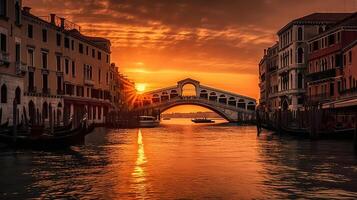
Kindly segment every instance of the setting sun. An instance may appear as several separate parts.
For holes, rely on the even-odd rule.
[[[144,92],[146,89],[146,84],[144,83],[139,83],[135,84],[135,86],[136,90],[140,93]]]

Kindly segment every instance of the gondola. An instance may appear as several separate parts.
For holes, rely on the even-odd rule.
[[[85,136],[94,130],[95,126],[94,123],[88,127],[84,126],[68,131],[62,132],[62,134],[57,133],[52,135],[46,134],[36,136],[32,135],[17,135],[16,137],[11,134],[4,132],[0,133],[0,142],[8,145],[12,147],[20,148],[43,149],[60,149],[72,146],[73,145],[80,144],[84,143]]]
[[[9,121],[5,122],[5,123],[0,125],[0,130],[3,129],[7,128],[9,124]]]

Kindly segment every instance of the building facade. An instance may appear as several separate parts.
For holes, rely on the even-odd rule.
[[[353,68],[350,66],[351,62],[349,62],[352,57],[349,52],[344,56],[344,49],[357,39],[357,15],[355,14],[341,21],[329,30],[326,31],[318,35],[309,41],[309,51],[308,62],[309,64],[307,74],[307,85],[308,89],[307,94],[307,105],[322,105],[322,103],[340,99],[342,94],[348,89],[353,88],[354,84],[353,75],[349,72],[353,72]],[[347,71],[347,67],[351,67]]]
[[[7,120],[12,124],[13,118],[13,101],[16,100],[18,112],[16,118],[20,122],[27,118],[31,124],[48,124],[51,115],[57,125],[67,123],[72,116],[76,124],[87,112],[89,121],[95,123],[103,123],[107,112],[112,109],[116,109],[119,103],[120,90],[119,83],[121,79],[116,77],[119,73],[117,67],[110,65],[110,41],[104,38],[86,36],[81,33],[79,26],[53,14],[47,17],[38,17],[32,14],[30,8],[22,6],[22,0],[0,0],[0,31],[1,37],[0,44],[1,48],[0,59],[0,86],[1,90],[0,97],[1,117],[2,123]]]
[[[277,46],[278,51],[276,59],[277,61],[277,69],[271,68],[271,72],[266,75],[265,80],[269,80],[268,92],[273,99],[268,107],[268,111],[273,111],[277,109],[295,111],[304,109],[306,102],[306,76],[308,65],[309,42],[311,38],[328,30],[340,21],[352,15],[351,13],[314,13],[294,20],[290,22],[278,31],[277,35],[279,39]]]

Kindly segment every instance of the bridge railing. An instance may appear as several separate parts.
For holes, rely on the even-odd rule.
[[[232,109],[241,112],[249,113],[253,113],[256,111],[241,108],[232,105],[221,103],[217,101],[213,101],[206,98],[203,98],[195,96],[180,96],[172,98],[162,101],[148,105],[143,106],[137,109],[145,109],[159,107],[164,107],[176,102],[180,102],[184,101],[186,103],[192,101],[192,103],[197,103],[197,102],[201,103],[203,102],[209,105],[213,105],[214,106],[232,110]]]

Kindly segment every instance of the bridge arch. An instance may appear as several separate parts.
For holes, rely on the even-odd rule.
[[[170,109],[171,108],[178,106],[187,105],[193,105],[203,107],[208,109],[216,113],[223,118],[229,122],[232,121],[231,117],[222,111],[213,106],[210,106],[210,105],[198,102],[181,102],[179,103],[173,103],[164,107],[161,108],[160,113],[160,114]]]

